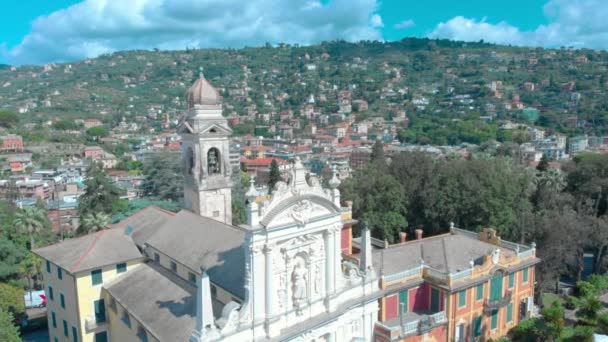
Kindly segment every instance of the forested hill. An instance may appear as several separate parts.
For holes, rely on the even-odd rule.
[[[531,119],[535,124],[577,134],[582,132],[604,134],[608,107],[606,68],[608,60],[607,51],[558,49],[524,48],[486,44],[409,38],[398,42],[368,42],[350,43],[338,41],[303,47],[286,45],[238,49],[201,49],[181,51],[124,51],[72,63],[0,68],[0,107],[24,112],[21,122],[46,120],[57,115],[69,118],[100,117],[107,121],[147,114],[152,106],[170,114],[184,108],[184,94],[203,66],[206,77],[223,92],[226,114],[277,113],[285,109],[293,109],[298,116],[300,107],[313,95],[323,114],[336,113],[338,90],[352,90],[352,99],[365,99],[369,104],[369,110],[364,115],[389,115],[403,109],[412,120],[422,117],[466,121],[482,118],[523,120],[522,107],[538,108],[540,116]]]

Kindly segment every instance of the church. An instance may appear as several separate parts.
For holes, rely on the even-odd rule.
[[[42,259],[51,341],[440,341],[479,341],[502,336],[533,310],[535,248],[501,240],[491,228],[475,233],[452,227],[447,234],[425,238],[421,229],[409,240],[404,232],[393,246],[372,237],[364,224],[360,237],[353,238],[352,203],[340,198],[339,181],[334,175],[327,189],[295,158],[289,170],[288,181],[276,183],[271,196],[261,196],[252,184],[247,193],[247,223],[239,226],[232,225],[231,169],[229,165],[229,140],[232,132],[222,114],[222,102],[219,93],[202,74],[187,92],[188,115],[179,128],[182,139],[182,166],[184,177],[184,209],[175,214],[152,206],[104,230],[34,250]]]

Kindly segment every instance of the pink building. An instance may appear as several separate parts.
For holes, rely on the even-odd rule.
[[[101,147],[97,146],[87,146],[89,147],[85,147],[83,151],[83,155],[85,158],[100,159],[104,157],[104,151]]]
[[[1,137],[0,138],[2,142],[1,150],[4,151],[23,151],[24,147],[22,136],[11,134]]]

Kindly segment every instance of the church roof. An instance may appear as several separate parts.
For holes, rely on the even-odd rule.
[[[194,285],[189,283],[167,270],[153,262],[147,262],[113,280],[105,286],[106,290],[124,307],[128,309],[129,313],[150,332],[161,341],[187,341],[195,325],[196,311],[196,289]],[[214,300],[212,304],[215,317],[220,317],[222,304]]]
[[[204,267],[212,282],[238,297],[244,298],[244,272],[245,258],[242,246],[245,236],[245,232],[237,228],[212,219],[200,216],[186,210],[182,210],[170,219],[147,240],[147,244],[189,268],[196,273],[200,273],[200,268]]]
[[[201,75],[190,88],[187,92],[187,99],[190,109],[195,105],[219,105],[221,102],[221,97],[218,91],[206,80],[202,74]]]
[[[138,246],[142,247],[145,242],[176,214],[176,213],[162,209],[162,208],[153,205],[147,207],[115,224],[111,227],[131,230],[130,231],[133,240]]]

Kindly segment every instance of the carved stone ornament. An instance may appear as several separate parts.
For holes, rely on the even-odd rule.
[[[302,200],[292,207],[290,215],[298,224],[302,226],[306,225],[310,218],[312,212],[313,206],[310,200]]]
[[[496,265],[497,264],[499,263],[500,257],[500,249],[495,249],[492,253],[492,263]]]

